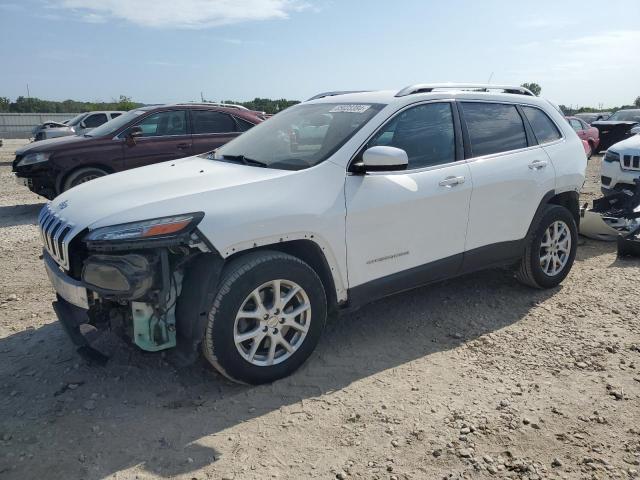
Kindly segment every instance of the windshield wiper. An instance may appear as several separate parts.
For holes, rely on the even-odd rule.
[[[227,160],[236,161],[248,166],[256,166],[265,168],[269,166],[267,163],[257,160],[249,158],[243,155],[222,155],[221,159]]]

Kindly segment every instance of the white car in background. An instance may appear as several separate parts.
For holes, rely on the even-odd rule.
[[[606,152],[603,158],[601,166],[601,186],[602,192],[606,194],[618,190],[627,189],[633,191],[636,187],[634,180],[640,177],[640,135],[636,134],[627,139],[617,143],[610,147]]]
[[[45,247],[43,260],[58,297],[54,307],[61,323],[82,351],[94,354],[79,328],[111,329],[147,351],[171,350],[181,360],[194,360],[200,350],[214,367],[233,380],[253,384],[270,382],[294,372],[309,356],[319,340],[329,312],[348,311],[390,294],[488,267],[513,264],[520,281],[537,288],[554,288],[569,274],[577,249],[578,193],[584,181],[587,162],[582,142],[553,105],[522,87],[466,84],[413,85],[398,91],[321,94],[274,116],[209,154],[184,158],[107,176],[68,190],[44,207],[38,220]]]
[[[94,111],[80,114],[65,122],[48,121],[33,128],[32,133],[35,141],[66,136],[78,135],[82,135],[103,124],[127,112],[121,111]]]

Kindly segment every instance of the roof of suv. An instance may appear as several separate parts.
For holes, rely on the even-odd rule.
[[[306,102],[321,103],[351,102],[358,103],[407,104],[426,99],[465,98],[515,102],[549,106],[549,102],[542,98],[534,96],[530,91],[523,87],[480,84],[422,84],[407,87],[399,91],[395,90],[343,92],[327,92],[315,96]]]

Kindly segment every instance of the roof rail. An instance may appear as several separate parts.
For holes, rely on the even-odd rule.
[[[524,95],[535,96],[530,90],[524,87],[518,86],[487,84],[446,83],[440,84],[418,84],[405,87],[396,94],[395,97],[401,97],[413,94],[422,93],[428,93],[435,90],[446,89],[453,89],[476,90],[482,91],[497,90],[501,90],[505,93],[520,94]]]
[[[202,106],[217,106],[221,107],[238,109],[245,110],[249,110],[248,108],[242,105],[228,103],[212,102],[182,102],[174,105],[179,105]]]
[[[370,90],[358,90],[354,91],[332,91],[320,93],[312,97],[305,101],[310,101],[322,98],[333,96],[341,95],[345,94],[358,93],[368,92]]]

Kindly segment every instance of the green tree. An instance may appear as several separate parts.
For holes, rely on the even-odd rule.
[[[10,110],[10,106],[11,102],[9,98],[5,97],[0,97],[0,112],[9,112]]]
[[[117,110],[129,111],[139,106],[140,104],[133,102],[130,97],[124,95],[120,95],[118,100],[114,101],[116,109]]]
[[[542,87],[538,84],[534,82],[530,83],[523,83],[521,86],[530,90],[534,95],[539,96],[542,90]]]
[[[638,108],[640,108],[640,96],[639,96],[635,99],[634,104],[634,106]]]

